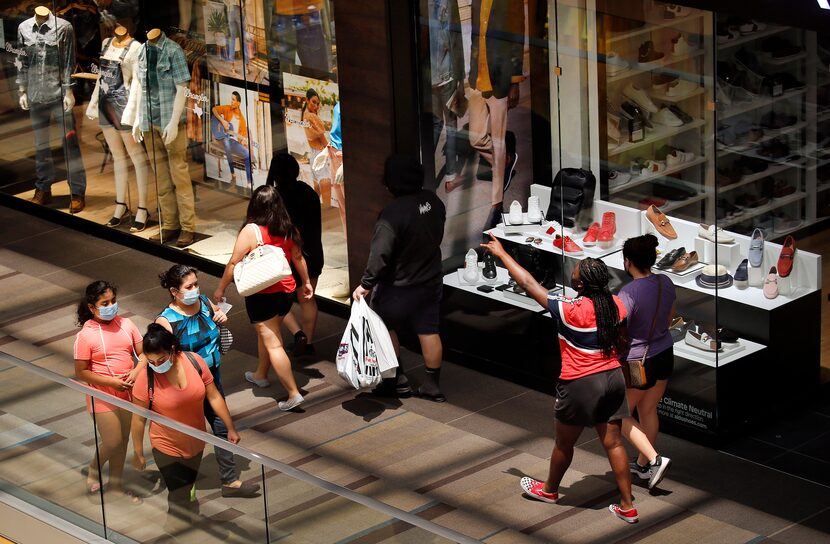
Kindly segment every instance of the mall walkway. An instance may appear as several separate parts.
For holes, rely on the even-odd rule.
[[[545,477],[552,442],[552,398],[448,362],[441,381],[450,401],[442,406],[417,399],[383,401],[345,389],[331,362],[345,322],[333,316],[321,315],[317,346],[318,360],[304,361],[296,369],[301,386],[310,393],[301,413],[279,413],[274,400],[284,394],[277,385],[255,391],[243,380],[243,372],[256,366],[255,340],[241,300],[235,296],[229,324],[235,336],[234,348],[223,361],[223,379],[230,407],[247,447],[489,543],[553,542],[686,543],[813,543],[830,541],[830,486],[825,473],[812,482],[724,453],[665,436],[659,448],[675,460],[671,472],[655,493],[636,486],[635,495],[642,522],[631,527],[610,516],[606,506],[617,494],[608,464],[593,433],[585,432],[562,491],[564,498],[557,506],[531,501],[521,497],[517,481],[524,475]],[[70,376],[75,304],[88,281],[104,277],[119,285],[119,305],[142,329],[168,301],[155,276],[170,263],[0,206],[0,350]],[[89,418],[77,402],[69,412],[62,406],[59,391],[48,404],[27,402],[27,374],[4,366],[0,383],[0,412],[6,425],[10,415],[49,431],[46,439],[0,450],[0,476],[6,478],[13,467],[16,482],[36,492],[44,468],[62,463],[78,498],[65,494],[64,500],[85,500],[77,469],[84,460],[60,457],[60,441],[89,426]],[[396,524],[365,525],[365,520],[338,518],[329,494],[285,488],[271,520],[273,530],[287,530],[301,517],[319,513],[316,523],[331,523],[342,542],[424,542]],[[204,513],[217,519],[234,519],[262,502],[221,498],[212,461],[208,461],[198,491]],[[794,444],[816,440],[817,456],[830,450],[830,410],[816,412],[791,435],[787,429],[777,431]],[[136,533],[140,509],[116,522]],[[217,279],[201,275],[202,291],[212,293]],[[406,352],[401,359],[408,369],[420,364],[419,357]],[[256,479],[259,468],[249,466],[242,478]]]

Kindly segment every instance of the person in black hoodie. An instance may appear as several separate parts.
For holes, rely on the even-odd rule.
[[[396,353],[400,353],[397,331],[409,329],[418,335],[425,362],[426,378],[415,394],[439,403],[446,400],[439,387],[440,368],[442,359],[442,345],[439,333],[439,314],[442,289],[441,244],[443,236],[446,213],[444,205],[434,192],[423,189],[424,172],[420,163],[408,156],[392,155],[385,161],[384,184],[395,197],[381,212],[375,226],[367,265],[360,284],[352,294],[356,300],[372,293],[371,307],[383,320],[389,330]],[[397,377],[385,380],[374,392],[381,395],[407,395],[412,391],[407,378],[399,367]]]
[[[295,158],[287,153],[278,153],[272,158],[266,183],[278,189],[292,222],[299,232],[301,237],[303,254],[307,264],[311,283],[315,291],[324,265],[324,256],[322,240],[322,224],[320,200],[314,189],[299,179],[300,168]],[[304,300],[298,296],[301,318],[300,325],[290,312],[284,321],[285,325],[294,336],[295,341],[293,355],[298,356],[314,354],[313,342],[318,314],[318,310],[315,298]],[[266,374],[271,365],[266,361],[260,361],[260,368],[255,375],[262,376],[260,369]],[[299,278],[295,270],[295,279]]]

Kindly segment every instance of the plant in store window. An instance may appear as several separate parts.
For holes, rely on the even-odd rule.
[[[214,40],[217,48],[224,48],[227,43],[226,37],[229,33],[229,24],[227,14],[224,9],[218,9],[211,12],[207,22],[208,31],[212,32],[214,36]]]

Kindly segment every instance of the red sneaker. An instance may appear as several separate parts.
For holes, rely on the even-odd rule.
[[[577,244],[568,236],[564,237],[557,235],[553,242],[553,246],[563,251],[564,254],[574,256],[583,254],[582,248]]]
[[[791,236],[787,236],[780,252],[777,264],[778,275],[781,279],[789,276],[792,270],[796,250],[794,238]]]
[[[602,218],[602,224],[599,232],[598,239],[601,245],[610,245],[614,238],[616,231],[616,218],[614,212],[604,212]]]
[[[589,228],[583,238],[583,242],[584,246],[589,247],[596,245],[598,237],[600,230],[600,223],[594,222]]]
[[[520,486],[528,497],[541,501],[549,503],[556,503],[559,497],[558,493],[548,493],[544,491],[544,483],[528,477],[523,477],[520,481]]]
[[[630,524],[637,523],[639,520],[638,513],[635,507],[628,510],[624,510],[617,504],[610,504],[609,507],[609,511],[617,517],[622,520]]]

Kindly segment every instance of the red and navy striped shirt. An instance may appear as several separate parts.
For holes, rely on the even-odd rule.
[[[609,357],[604,356],[599,343],[595,311],[593,301],[587,297],[568,298],[561,295],[551,295],[548,299],[548,305],[551,315],[557,322],[562,364],[560,379],[571,380],[620,367],[616,352]],[[618,308],[620,323],[624,321],[627,314],[622,302],[615,294],[613,298]]]

